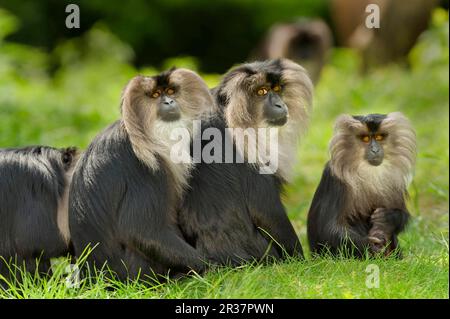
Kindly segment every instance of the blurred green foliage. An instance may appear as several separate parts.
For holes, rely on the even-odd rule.
[[[129,43],[136,52],[135,61],[138,65],[159,65],[168,56],[195,56],[201,61],[200,68],[206,72],[223,72],[237,61],[245,60],[270,26],[275,22],[290,21],[299,17],[311,16],[328,17],[328,0],[164,0],[142,0],[120,1],[86,0],[69,1],[65,0],[24,0],[18,1],[0,0],[0,7],[7,9],[20,18],[21,26],[17,33],[11,34],[10,39],[16,41],[52,50],[60,40],[78,36],[87,31],[96,23],[101,21],[124,42]],[[65,7],[70,3],[79,4],[81,15],[81,29],[67,29],[64,24],[66,16]]]

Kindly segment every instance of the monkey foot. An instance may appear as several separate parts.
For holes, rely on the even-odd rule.
[[[388,247],[389,242],[388,237],[384,231],[377,229],[372,228],[368,236],[371,251],[375,254],[383,253],[386,255],[388,255],[390,251],[389,246]]]

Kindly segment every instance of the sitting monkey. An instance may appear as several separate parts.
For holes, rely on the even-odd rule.
[[[234,266],[253,261],[285,259],[287,256],[303,258],[303,250],[297,235],[288,217],[281,200],[283,185],[290,179],[296,158],[296,148],[299,135],[306,130],[312,103],[312,84],[305,70],[299,65],[287,59],[276,59],[239,65],[225,74],[219,86],[213,90],[218,108],[217,114],[202,126],[202,131],[207,135],[214,130],[223,138],[222,148],[214,150],[217,161],[201,161],[194,169],[189,183],[190,187],[186,194],[178,216],[180,227],[189,243],[214,263]],[[276,148],[274,162],[279,163],[273,169],[263,172],[270,158],[266,157],[269,147]],[[261,131],[265,134],[270,131],[278,133],[278,139],[275,144],[264,145],[263,140],[267,141],[267,135],[260,136]],[[238,130],[248,129],[246,133],[257,132],[253,137],[249,134],[247,139]],[[230,154],[237,154],[231,161],[226,160]],[[225,145],[228,139],[232,145],[229,149]],[[230,128],[236,133],[230,135]],[[202,145],[205,150],[209,145]]]
[[[191,162],[174,162],[171,154],[177,143],[170,137],[174,129],[182,129],[192,134],[193,120],[212,110],[214,103],[207,86],[197,74],[189,70],[176,68],[151,77],[139,76],[132,79],[126,87],[122,97],[122,117],[99,134],[91,143],[76,168],[70,192],[69,205],[70,228],[76,256],[80,257],[88,245],[94,249],[87,259],[88,265],[100,269],[106,264],[120,280],[142,278],[161,279],[168,274],[177,275],[193,270],[201,272],[205,266],[202,256],[184,240],[177,226],[176,210],[182,198],[192,166]],[[186,152],[189,157],[190,138],[186,144]]]
[[[33,273],[37,270],[40,273],[47,273],[50,269],[50,259],[67,255],[71,252],[70,236],[68,226],[68,214],[67,210],[68,192],[73,170],[78,158],[78,152],[74,147],[59,149],[46,146],[30,146],[21,148],[0,149],[0,273],[8,279],[17,280],[10,270],[15,272],[16,268],[10,263],[14,263],[19,267],[25,266],[26,271]]]
[[[362,257],[367,248],[371,254],[383,253],[388,255],[397,250],[398,246],[398,234],[404,230],[409,218],[405,202],[407,187],[411,179],[416,157],[416,135],[409,121],[399,111],[385,115],[373,114],[362,116],[341,115],[336,121],[335,132],[330,144],[331,159],[326,165],[319,185],[312,202],[308,217],[308,236],[311,252],[320,254],[329,251],[334,254],[344,251],[351,252],[351,255]]]

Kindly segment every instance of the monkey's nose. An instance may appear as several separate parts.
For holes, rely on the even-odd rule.
[[[162,120],[167,121],[174,121],[179,119],[181,115],[180,110],[180,109],[177,104],[174,100],[168,97],[163,97],[159,106],[158,110],[158,114]]]
[[[174,105],[175,103],[175,101],[173,99],[166,96],[164,96],[162,100],[162,103],[165,105]]]
[[[283,102],[279,96],[271,93],[269,95],[265,102],[264,107],[264,114],[267,120],[271,125],[280,126],[284,125],[287,121],[288,111],[287,105]]]

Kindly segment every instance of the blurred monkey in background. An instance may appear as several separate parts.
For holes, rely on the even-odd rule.
[[[284,24],[275,24],[267,33],[260,48],[256,50],[255,57],[258,59],[265,59],[288,58],[301,65],[306,69],[313,83],[317,83],[320,77],[321,71],[328,57],[332,44],[332,35],[331,31],[326,23],[319,19],[302,19],[296,22]]]

